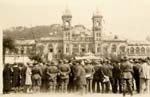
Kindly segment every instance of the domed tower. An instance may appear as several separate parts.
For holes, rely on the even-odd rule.
[[[71,43],[70,43],[72,39],[71,26],[72,15],[69,9],[68,8],[66,9],[65,10],[62,16],[63,26],[63,53],[66,54],[70,54],[71,50]]]
[[[103,17],[100,13],[98,9],[97,8],[96,12],[94,12],[92,19],[93,24],[92,31],[93,29],[93,33],[94,47],[95,49],[94,50],[95,54],[100,53],[100,44],[102,36],[102,19]]]

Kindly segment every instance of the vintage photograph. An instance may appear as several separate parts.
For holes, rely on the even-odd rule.
[[[1,97],[8,97],[12,96],[17,97],[33,97],[37,96],[50,97],[69,97],[73,96],[80,97],[80,96],[87,97],[108,97],[106,96],[115,97],[138,97],[142,96],[145,97],[150,95],[150,10],[150,0],[0,0],[0,13],[1,11],[0,20],[1,24],[2,58],[1,56],[2,62],[0,68],[1,79],[0,83]]]

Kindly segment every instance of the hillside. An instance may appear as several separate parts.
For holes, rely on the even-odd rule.
[[[38,38],[49,36],[50,33],[57,32],[59,34],[61,34],[62,30],[62,26],[59,24],[53,24],[51,25],[38,26],[32,27],[24,27],[22,26],[14,27],[3,30],[3,36],[6,36],[11,37],[15,39],[40,39]]]

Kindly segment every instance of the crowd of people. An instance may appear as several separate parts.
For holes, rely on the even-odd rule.
[[[140,59],[129,59],[125,57],[118,61],[113,61],[109,59],[97,60],[75,60],[77,59],[69,60],[56,60],[48,61],[47,63],[43,62],[39,62],[35,61],[34,63],[27,63],[25,64],[21,63],[9,64],[5,64],[3,72],[3,93],[5,94],[13,92],[20,92],[31,93],[40,92],[61,93],[78,93],[82,94],[89,93],[123,93],[124,97],[128,92],[132,97],[133,93],[133,92],[140,93],[148,93],[150,88],[150,58]]]

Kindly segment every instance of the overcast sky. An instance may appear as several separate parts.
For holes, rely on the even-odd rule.
[[[134,40],[144,40],[147,35],[149,35],[150,37],[150,0],[0,0],[0,24],[2,28],[3,29],[8,28],[14,26],[26,26],[45,25],[49,25],[54,23],[58,23],[60,24],[62,23],[61,16],[66,7],[70,9],[73,16],[72,21],[72,25],[81,24],[85,25],[86,27],[91,28],[92,24],[91,18],[93,14],[94,11],[98,8],[99,8],[105,22],[103,22],[104,30],[107,32],[112,32],[113,34],[117,34],[120,36]]]

